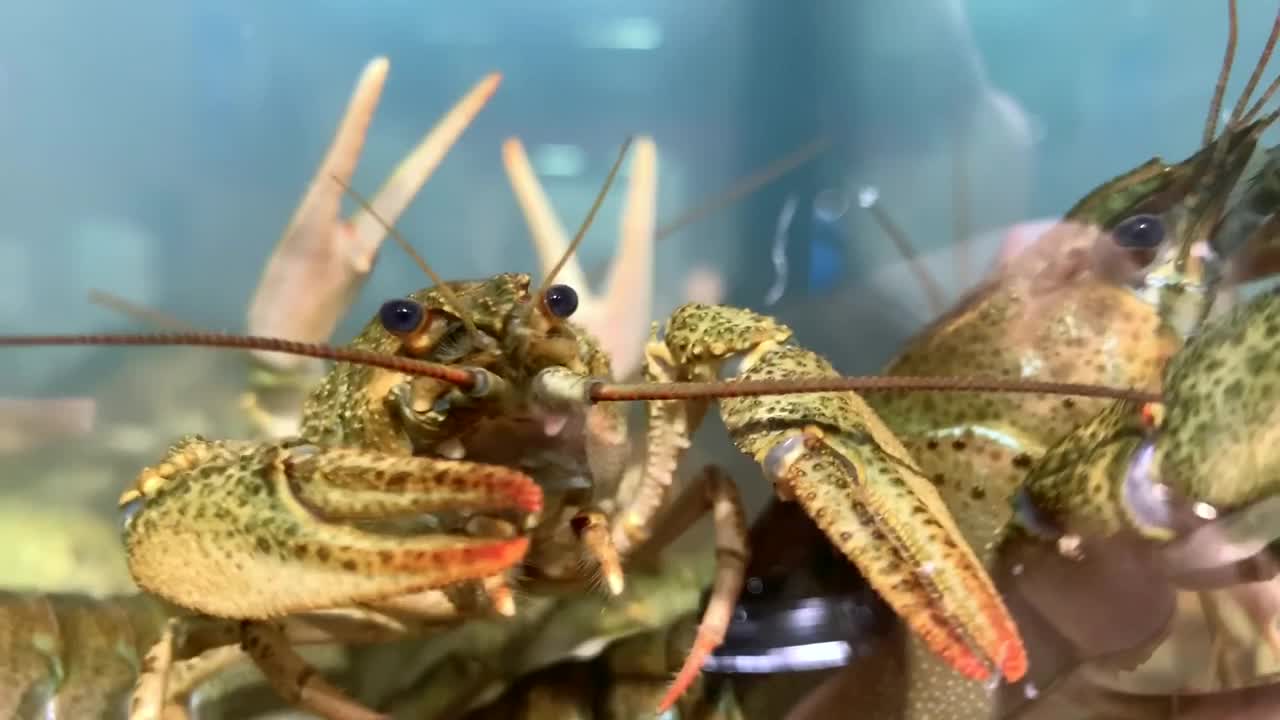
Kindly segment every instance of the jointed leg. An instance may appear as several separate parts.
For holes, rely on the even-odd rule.
[[[161,720],[167,695],[167,685],[173,661],[175,638],[181,618],[174,618],[167,621],[159,639],[146,653],[133,692],[128,715],[129,720]]]
[[[423,622],[429,625],[482,614],[514,615],[514,605],[505,572],[485,579],[381,600],[368,607],[345,608],[285,617],[277,624],[232,621],[187,616],[169,619],[159,639],[147,655],[135,686],[129,720],[167,720],[182,712],[188,695],[213,675],[247,658],[253,659],[275,690],[287,701],[334,720],[359,720],[382,717],[358,705],[317,676],[291,648],[297,645],[374,642],[401,637],[412,632]]]
[[[193,688],[218,671],[232,664],[242,656],[237,648],[238,630],[236,624],[190,616],[171,617],[166,623],[159,638],[146,654],[132,694],[129,710],[129,720],[159,720],[188,716],[182,701]]]
[[[241,646],[263,673],[271,686],[285,699],[298,707],[315,713],[331,720],[383,720],[388,716],[368,710],[325,681],[291,646],[281,628],[277,624],[261,622],[244,622],[241,627],[242,637]]]
[[[736,603],[744,583],[748,555],[745,513],[737,487],[729,476],[716,466],[707,466],[693,481],[670,507],[659,530],[651,537],[645,550],[659,549],[673,542],[709,512],[713,518],[717,565],[712,589],[692,646],[685,661],[661,702],[658,712],[664,712],[672,706],[696,679],[706,659],[723,641]]]
[[[205,682],[224,670],[248,658],[239,645],[225,645],[207,651],[196,657],[176,662],[171,665],[167,686],[167,704],[185,706],[191,693]]]

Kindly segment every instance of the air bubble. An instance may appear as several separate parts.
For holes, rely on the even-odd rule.
[[[859,205],[864,209],[872,207],[878,202],[879,194],[878,188],[871,186],[866,186],[859,190],[858,195]]]

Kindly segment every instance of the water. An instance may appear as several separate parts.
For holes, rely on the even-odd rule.
[[[326,151],[360,71],[376,56],[387,56],[391,69],[352,184],[371,195],[427,130],[487,72],[502,72],[501,86],[396,225],[443,277],[455,279],[540,268],[502,162],[503,140],[518,136],[563,228],[573,234],[627,135],[653,136],[658,156],[655,224],[659,227],[816,137],[827,138],[827,150],[776,181],[660,240],[654,250],[651,306],[636,301],[628,347],[637,348],[648,325],[690,298],[741,305],[775,315],[844,373],[875,373],[939,312],[867,208],[868,188],[912,243],[949,305],[975,285],[1014,236],[1035,236],[1091,188],[1155,155],[1180,160],[1196,148],[1226,34],[1224,3],[928,1],[810,2],[521,3],[480,0],[444,9],[390,0],[373,4],[138,1],[118,8],[54,0],[0,9],[0,289],[0,333],[152,331],[155,326],[87,301],[89,290],[103,290],[200,328],[245,332],[250,302],[267,260]],[[116,497],[181,434],[248,435],[240,403],[249,372],[243,354],[195,349],[42,348],[5,350],[0,398],[51,401],[50,414],[94,402],[90,419],[12,414],[0,435],[6,453],[7,543],[22,566],[0,584],[21,589],[101,593],[133,589],[121,563],[102,559],[102,533],[116,527]],[[1086,687],[1167,696],[1172,685],[1215,691],[1268,675],[1277,661],[1240,618],[1272,601],[1268,587],[1252,587],[1254,600],[1227,598],[1224,673],[1208,668],[1205,615],[1185,593],[1169,600],[1186,632],[1137,675],[1096,668]],[[402,251],[388,241],[331,338],[347,342],[385,302],[430,283]],[[629,160],[578,254],[588,284],[599,295],[619,241],[622,209],[635,172]],[[391,697],[439,658],[396,659],[396,647],[362,667],[332,659],[324,668],[364,697]],[[711,459],[729,468],[754,513],[774,494],[755,464],[733,452],[717,419],[711,416],[682,477]],[[1245,2],[1228,110],[1260,50],[1275,7]],[[1053,677],[1037,676],[1036,653],[1019,701],[1053,707]],[[750,716],[771,716],[788,694],[767,686],[743,695]],[[245,691],[204,714],[236,716],[235,701],[267,706],[270,695]],[[1055,644],[1064,622],[1028,629],[1027,643]],[[1013,575],[1065,581],[1022,560]],[[397,665],[413,668],[406,681],[368,678]],[[32,549],[48,548],[47,576],[31,570]],[[705,550],[709,535],[696,533],[685,546]],[[315,302],[305,286],[286,303]]]

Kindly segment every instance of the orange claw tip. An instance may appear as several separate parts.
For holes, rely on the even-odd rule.
[[[482,568],[481,575],[487,575],[507,569],[521,563],[527,553],[530,541],[528,537],[523,536],[489,543],[471,545],[439,552],[432,562],[455,565],[464,568]]]
[[[526,536],[509,539],[499,544],[495,549],[500,557],[501,564],[509,567],[514,566],[522,562],[529,549],[530,539]]]
[[[516,500],[518,507],[525,512],[534,513],[538,513],[542,511],[544,502],[543,491],[536,483],[532,483],[531,487],[523,488],[518,496]]]
[[[1016,637],[1005,641],[1001,644],[1000,661],[993,664],[986,658],[973,652],[966,648],[952,647],[941,649],[938,653],[946,663],[963,676],[976,681],[987,681],[991,679],[992,669],[997,667],[1001,678],[1006,682],[1017,682],[1025,676],[1028,668],[1028,661],[1022,644]]]
[[[955,637],[920,631],[920,637],[931,650],[956,672],[971,680],[986,682],[990,680],[994,670],[1005,682],[1015,682],[1023,678],[1028,668],[1028,661],[1021,638],[1011,626],[1008,631],[997,636],[999,640],[978,649],[967,643],[957,642]]]
[[[940,651],[939,656],[954,670],[968,679],[978,681],[985,681],[989,679],[991,674],[991,666],[984,657],[975,654],[966,648],[962,649],[957,648]]]
[[[994,661],[994,666],[1006,682],[1017,682],[1025,676],[1028,668],[1028,660],[1022,640],[1012,619],[1004,615],[1005,622],[996,626],[1004,630],[997,635],[998,640],[994,643],[995,647],[983,648],[992,653],[989,658]]]
[[[510,476],[510,481],[505,483],[506,487],[503,493],[516,509],[527,513],[539,513],[543,509],[544,499],[542,488],[529,476],[520,473]]]
[[[1006,641],[1004,645],[1003,661],[1000,665],[1003,676],[1007,682],[1016,682],[1022,679],[1026,674],[1029,664],[1025,649],[1020,641],[1015,638]]]

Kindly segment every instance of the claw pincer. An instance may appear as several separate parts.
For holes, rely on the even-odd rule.
[[[926,645],[966,677],[985,680],[997,674],[1012,682],[1026,674],[1027,658],[1018,629],[986,570],[965,541],[934,485],[924,476],[904,446],[862,398],[853,392],[834,392],[720,399],[720,412],[730,436],[741,451],[757,461],[775,485],[779,498],[799,502],[836,547],[840,548]],[[838,375],[824,358],[791,342],[791,330],[768,317],[743,309],[690,304],[677,310],[651,344],[649,355],[680,380],[781,380]]]
[[[492,576],[520,563],[528,548],[528,537],[482,537],[446,532],[417,533],[383,525],[446,512],[534,514],[542,508],[542,490],[526,475],[504,467],[408,456],[377,455],[358,450],[291,443],[267,444],[208,441],[192,436],[175,445],[161,463],[143,471],[136,486],[121,497],[121,506],[129,513],[124,530],[131,573],[142,587],[183,607],[219,617],[257,619],[276,617],[303,609],[331,607],[351,602],[372,601]]]

